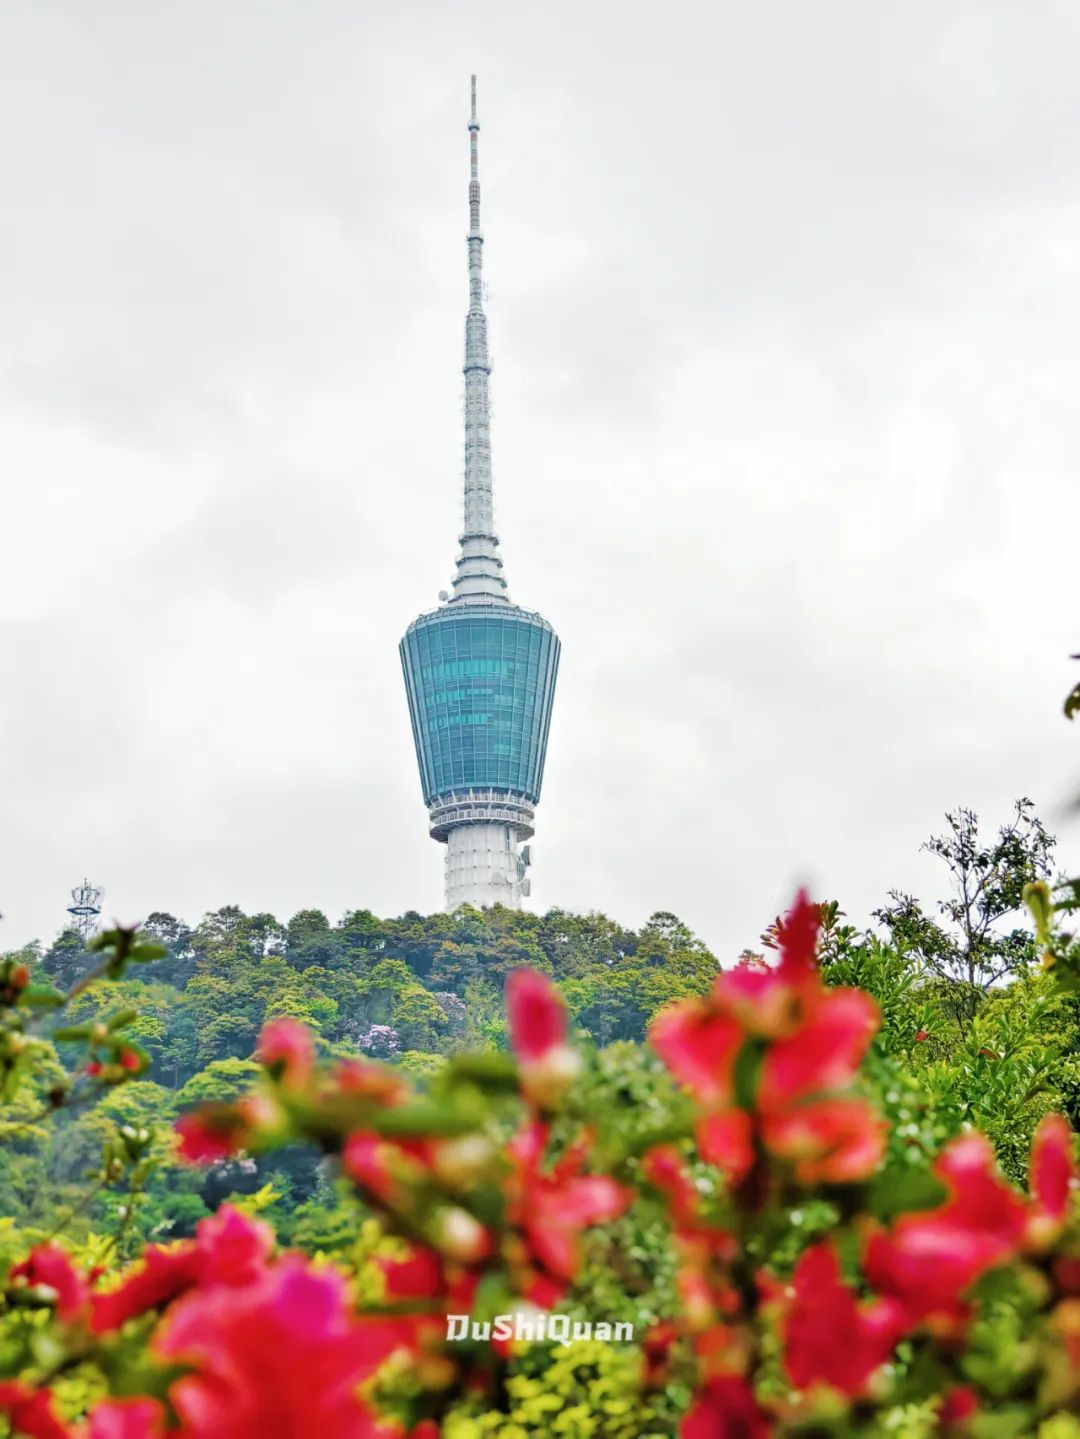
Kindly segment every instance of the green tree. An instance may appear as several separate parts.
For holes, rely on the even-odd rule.
[[[946,815],[947,831],[924,844],[924,850],[942,860],[950,880],[950,893],[937,904],[940,919],[928,914],[916,898],[899,891],[890,891],[891,904],[874,912],[899,947],[917,956],[928,972],[948,982],[950,999],[960,1023],[970,1023],[988,990],[1032,962],[1036,954],[1035,940],[1027,924],[1022,895],[1026,884],[1049,877],[1055,838],[1047,833],[1028,799],[1017,800],[1012,816],[989,842],[981,839],[977,814],[965,808]]]

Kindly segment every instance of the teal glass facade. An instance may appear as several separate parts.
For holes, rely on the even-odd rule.
[[[512,790],[534,803],[539,801],[561,645],[550,624],[537,614],[511,606],[457,604],[447,606],[414,621],[401,641],[400,650],[425,803],[451,792],[471,788]]]

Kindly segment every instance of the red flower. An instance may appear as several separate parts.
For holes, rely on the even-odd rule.
[[[331,1093],[343,1093],[351,1095],[362,1095],[379,1100],[389,1105],[399,1104],[409,1097],[409,1087],[398,1074],[383,1065],[368,1060],[346,1059],[336,1065],[330,1075]]]
[[[1029,1243],[1040,1248],[1048,1246],[1057,1236],[1067,1219],[1071,1194],[1078,1182],[1078,1173],[1073,1158],[1073,1134],[1068,1122],[1059,1114],[1047,1114],[1040,1123],[1032,1147],[1029,1169],[1029,1187],[1032,1198],[1027,1237]]]
[[[444,1270],[441,1256],[430,1249],[414,1245],[407,1258],[401,1260],[382,1257],[374,1261],[384,1278],[388,1295],[397,1298],[409,1299],[433,1297],[441,1292],[444,1286]]]
[[[214,1215],[198,1223],[195,1239],[166,1248],[153,1246],[146,1248],[141,1262],[115,1289],[92,1296],[92,1329],[99,1334],[113,1331],[131,1318],[170,1303],[195,1286],[240,1285],[254,1281],[262,1270],[273,1244],[273,1234],[268,1225],[248,1218],[227,1204]]]
[[[770,1421],[757,1402],[750,1386],[742,1377],[732,1375],[712,1379],[699,1393],[680,1425],[679,1439],[767,1439],[772,1432]]]
[[[703,1159],[722,1168],[731,1184],[737,1186],[750,1170],[754,1161],[753,1128],[750,1114],[741,1109],[728,1109],[703,1116],[696,1125],[695,1133],[700,1154]]]
[[[581,1174],[585,1156],[581,1145],[573,1147],[545,1174],[540,1167],[548,1136],[547,1126],[533,1120],[514,1137],[507,1149],[514,1171],[509,1184],[511,1222],[521,1231],[530,1254],[546,1272],[546,1277],[564,1285],[576,1277],[580,1261],[580,1232],[591,1225],[617,1217],[627,1208],[634,1194],[607,1177]]]
[[[757,1095],[757,1105],[761,1110],[775,1112],[808,1095],[847,1087],[854,1079],[877,1028],[879,1015],[874,999],[861,990],[836,988],[819,992],[803,1021],[794,1033],[771,1044],[765,1053]]]
[[[375,1262],[383,1277],[384,1291],[379,1300],[387,1306],[402,1305],[402,1312],[366,1322],[383,1324],[389,1321],[395,1326],[399,1347],[419,1351],[429,1346],[438,1346],[446,1334],[446,1314],[467,1314],[471,1311],[478,1281],[477,1274],[459,1265],[445,1262],[441,1255],[426,1247],[413,1246],[405,1259],[377,1258]],[[420,1306],[416,1301],[432,1301],[430,1305]]]
[[[817,1244],[804,1252],[791,1281],[794,1295],[783,1321],[786,1369],[792,1383],[801,1390],[823,1383],[852,1398],[862,1396],[871,1377],[889,1357],[904,1328],[903,1308],[895,1300],[881,1299],[860,1306],[853,1291],[842,1282],[837,1256],[828,1244]]]
[[[295,1020],[285,1016],[270,1020],[261,1030],[255,1057],[281,1082],[291,1088],[302,1088],[310,1078],[314,1065],[314,1043],[310,1030]]]
[[[142,1067],[142,1060],[138,1053],[126,1047],[121,1049],[118,1055],[118,1062],[123,1069],[129,1072],[138,1072]]]
[[[653,1148],[644,1155],[642,1163],[643,1173],[648,1181],[665,1195],[671,1217],[677,1229],[690,1229],[696,1224],[700,1206],[698,1193],[681,1154],[672,1144]]]
[[[57,1316],[63,1323],[72,1323],[82,1316],[89,1298],[87,1287],[64,1250],[52,1241],[35,1247],[25,1260],[11,1269],[9,1278],[14,1281],[24,1280],[28,1286],[45,1288],[55,1293],[55,1307]]]
[[[163,1306],[182,1294],[196,1282],[200,1271],[200,1261],[192,1243],[184,1243],[168,1248],[150,1246],[145,1250],[140,1263],[116,1289],[92,1296],[92,1328],[95,1333],[102,1334],[117,1329],[133,1317]]]
[[[751,1180],[760,1147],[792,1163],[801,1184],[846,1183],[864,1178],[880,1165],[885,1145],[885,1125],[868,1103],[841,1093],[852,1085],[879,1022],[875,1002],[861,990],[823,987],[814,964],[820,912],[801,891],[787,919],[778,923],[780,961],[774,968],[744,966],[719,975],[708,998],[677,1003],[659,1014],[650,1031],[650,1042],[671,1070],[710,1110],[697,1121],[696,1135],[701,1156],[722,1168],[733,1188]],[[734,1092],[737,1061],[742,1075],[738,1096]],[[761,1053],[755,1081],[754,1070],[755,1050]]]
[[[654,1324],[646,1333],[642,1342],[642,1349],[644,1364],[644,1382],[647,1388],[658,1388],[667,1382],[671,1349],[678,1340],[679,1332],[677,1327],[672,1321],[664,1321]]]
[[[956,1386],[948,1391],[943,1397],[938,1412],[938,1420],[941,1427],[947,1429],[959,1427],[975,1416],[978,1410],[978,1398],[974,1390],[966,1386]]]
[[[174,1122],[174,1131],[179,1136],[178,1156],[191,1164],[210,1164],[231,1156],[242,1148],[243,1129],[231,1114],[209,1107],[182,1115]]]
[[[19,1381],[0,1382],[0,1414],[8,1419],[15,1435],[23,1436],[27,1439],[72,1439],[71,1431],[60,1421],[54,1410],[51,1392],[46,1389],[37,1390]]]
[[[323,1439],[375,1439],[379,1426],[355,1395],[358,1387],[400,1343],[401,1330],[393,1321],[361,1322],[352,1315],[344,1276],[329,1268],[315,1269],[299,1256],[287,1256],[248,1284],[193,1291],[172,1308],[155,1344],[160,1356],[189,1365],[193,1371],[172,1384],[170,1399],[191,1439],[265,1439],[269,1435],[311,1435]]]
[[[982,1135],[972,1133],[955,1140],[944,1150],[933,1168],[950,1190],[949,1198],[936,1209],[900,1216],[890,1232],[873,1234],[865,1247],[865,1274],[874,1288],[903,1302],[911,1324],[934,1314],[957,1323],[965,1318],[962,1295],[979,1277],[1017,1251],[1026,1223],[1026,1207],[1022,1198],[996,1176],[993,1149]]]
[[[342,1155],[342,1164],[345,1171],[357,1184],[385,1203],[392,1203],[403,1195],[410,1185],[414,1186],[422,1182],[430,1171],[433,1154],[432,1142],[424,1139],[392,1141],[368,1132],[356,1132],[347,1139]]]
[[[1060,1255],[1053,1260],[1052,1271],[1055,1284],[1060,1293],[1067,1296],[1074,1297],[1080,1296],[1080,1257],[1075,1257],[1068,1255]]]
[[[929,1032],[925,1029],[919,1029],[914,1036],[916,1042],[924,1042],[930,1038]]]
[[[728,1103],[732,1096],[734,1064],[745,1038],[743,1027],[735,1018],[719,1007],[716,988],[712,994],[704,1000],[695,999],[678,1002],[665,1008],[652,1023],[649,1033],[651,1046],[679,1081],[693,1091],[696,1098],[705,1103]]]
[[[887,1126],[885,1121],[868,1101],[856,1097],[817,1100],[762,1118],[762,1141],[774,1156],[793,1162],[796,1180],[805,1185],[848,1183],[864,1178],[879,1166],[885,1153]]]
[[[775,931],[781,954],[780,972],[789,983],[816,982],[816,958],[817,942],[820,929],[820,908],[810,901],[805,889],[800,889],[791,910],[777,925]]]

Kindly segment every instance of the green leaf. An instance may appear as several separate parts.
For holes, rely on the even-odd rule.
[[[890,1222],[897,1216],[903,1213],[934,1208],[945,1200],[947,1192],[943,1184],[928,1170],[911,1169],[902,1171],[886,1170],[871,1184],[867,1197],[867,1209],[882,1222]]]
[[[62,992],[49,985],[35,984],[30,984],[23,989],[19,996],[19,1002],[33,1008],[45,1009],[58,1007],[64,1003],[65,997]]]
[[[483,1051],[476,1053],[457,1056],[445,1067],[443,1084],[461,1080],[471,1082],[483,1088],[516,1091],[518,1085],[517,1064],[511,1055],[497,1051]]]
[[[73,1042],[89,1038],[92,1026],[88,1025],[74,1025],[58,1028],[52,1035],[53,1040],[57,1042]]]
[[[418,1103],[381,1111],[371,1119],[371,1126],[376,1132],[386,1136],[402,1137],[423,1135],[442,1136],[453,1136],[474,1132],[478,1127],[475,1115],[466,1115],[438,1105]]]
[[[738,1107],[753,1111],[764,1052],[764,1047],[760,1041],[751,1040],[744,1043],[737,1057],[734,1069],[734,1088],[735,1102]]]

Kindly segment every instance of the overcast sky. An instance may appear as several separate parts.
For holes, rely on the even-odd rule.
[[[549,616],[565,647],[534,850],[534,908],[602,909],[629,925],[673,909],[725,956],[752,941],[801,879],[862,920],[895,884],[932,895],[935,872],[918,845],[960,803],[998,823],[1017,794],[1031,794],[1075,863],[1080,832],[1059,810],[1080,775],[1080,737],[1059,712],[1080,638],[1080,86],[1080,11],[1072,0],[765,3],[440,3],[4,0],[0,8],[0,904],[4,945],[53,935],[83,874],[106,886],[106,915],[131,920],[163,908],[195,921],[206,909],[432,911],[442,902],[442,850],[428,839],[396,646],[404,628],[450,580],[459,523],[469,71],[477,70],[493,378],[496,505],[512,598]]]

